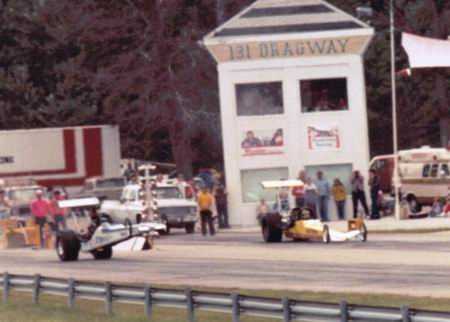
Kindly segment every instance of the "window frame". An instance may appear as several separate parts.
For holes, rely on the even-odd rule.
[[[297,84],[300,106],[300,115],[320,115],[323,113],[329,114],[330,113],[340,113],[347,112],[351,111],[350,103],[349,86],[349,81],[350,77],[347,75],[343,75],[337,76],[320,77],[301,78],[297,80]],[[304,111],[303,106],[302,88],[301,83],[303,81],[308,81],[329,80],[333,79],[345,79],[346,89],[345,93],[347,102],[347,109],[343,110],[316,111]]]
[[[426,165],[425,163],[422,169],[422,177],[425,178],[430,178],[431,164],[427,163]]]
[[[278,79],[265,80],[257,81],[256,80],[250,81],[237,81],[232,84],[235,106],[234,112],[235,116],[239,119],[243,119],[248,118],[252,119],[265,118],[282,117],[286,115],[286,106],[284,88],[286,79],[280,78]],[[239,102],[237,92],[237,87],[241,85],[258,85],[267,84],[270,83],[279,83],[281,87],[282,112],[282,113],[265,114],[243,115],[239,115]]]
[[[438,163],[433,163],[432,165],[431,163],[430,178],[438,178],[439,176],[440,164]]]
[[[240,199],[242,204],[247,205],[255,204],[259,202],[259,201],[262,197],[269,203],[267,204],[272,204],[275,200],[268,199],[266,196],[260,196],[259,200],[254,201],[252,201],[246,200],[246,196],[245,198],[246,193],[244,190],[244,172],[259,171],[268,171],[273,170],[286,171],[286,175],[283,179],[289,179],[290,172],[289,171],[289,167],[287,166],[274,166],[276,167],[260,168],[250,168],[240,169],[240,184],[241,194]],[[269,179],[266,180],[278,180],[282,179],[283,178],[278,177],[279,178]],[[266,193],[271,195],[271,192]],[[261,190],[264,192],[264,189]]]

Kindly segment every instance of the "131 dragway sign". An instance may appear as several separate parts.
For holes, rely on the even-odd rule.
[[[244,42],[226,44],[222,43],[207,46],[211,53],[218,62],[235,61],[278,58],[287,58],[336,55],[349,54],[360,54],[363,50],[368,41],[368,37],[364,36],[354,37],[334,38],[312,39],[278,41]]]

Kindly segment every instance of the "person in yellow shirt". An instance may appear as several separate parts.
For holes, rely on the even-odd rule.
[[[200,213],[201,229],[203,237],[207,235],[207,227],[209,227],[209,232],[211,236],[215,235],[214,221],[213,217],[214,197],[209,191],[207,187],[203,187],[197,196],[197,201]]]
[[[333,185],[332,190],[332,194],[335,201],[338,214],[339,220],[344,220],[345,218],[345,211],[346,195],[347,195],[345,187],[341,181],[337,178],[336,178]]]

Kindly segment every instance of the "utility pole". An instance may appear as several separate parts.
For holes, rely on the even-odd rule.
[[[396,73],[395,50],[395,12],[394,14],[395,7],[394,0],[390,0],[390,25],[391,59],[391,81],[392,103],[392,119],[393,141],[394,165],[394,186],[395,208],[395,217],[398,221],[400,218],[399,182],[398,159],[398,144],[397,111],[396,82]]]

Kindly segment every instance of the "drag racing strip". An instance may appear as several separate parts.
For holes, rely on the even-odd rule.
[[[371,235],[368,243],[355,242],[334,244],[286,242],[279,244],[265,244],[258,233],[224,233],[214,237],[206,237],[176,233],[172,236],[166,236],[156,240],[156,248],[148,252],[116,252],[111,261],[94,261],[90,255],[82,254],[78,262],[60,263],[52,250],[0,250],[0,269],[12,273],[34,274],[38,273],[50,276],[67,278],[72,277],[79,279],[166,285],[179,285],[197,287],[267,289],[328,291],[385,293],[430,296],[450,297],[450,250],[449,233],[439,233],[423,235]]]

